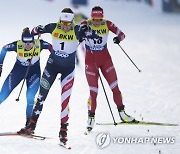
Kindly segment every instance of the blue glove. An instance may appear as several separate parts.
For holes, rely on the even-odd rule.
[[[113,40],[113,41],[115,44],[119,44],[120,42],[119,38],[118,37],[114,37]]]
[[[35,29],[37,33],[42,33],[44,30],[44,26],[40,25],[38,25]]]
[[[2,68],[2,64],[0,64],[0,76],[1,78]]]

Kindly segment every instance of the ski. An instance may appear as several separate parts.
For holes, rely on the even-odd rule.
[[[60,142],[59,145],[64,148],[70,150],[71,148],[71,146],[70,146],[65,143],[65,144],[62,142]]]
[[[118,122],[117,125],[151,125],[166,126],[180,126],[178,124],[168,123],[164,123],[154,122],[140,121],[136,121],[134,122]],[[96,123],[96,125],[116,125],[113,123]]]
[[[33,134],[29,135],[23,134],[19,134],[16,132],[2,132],[4,133],[0,133],[0,136],[20,136],[34,139],[40,140],[51,139],[48,137],[42,136]]]
[[[19,134],[16,132],[2,132],[4,133],[0,133],[0,136],[3,136],[1,137],[6,136],[19,136],[23,137],[30,138],[34,139],[39,140],[52,139],[49,137],[47,137],[33,134],[29,135],[23,134]],[[61,142],[58,144],[58,145],[66,149],[69,149],[70,151],[71,147],[70,146]]]

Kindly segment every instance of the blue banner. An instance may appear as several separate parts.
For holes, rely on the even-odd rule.
[[[88,5],[88,0],[72,0],[72,4],[75,5],[86,5],[84,6]]]

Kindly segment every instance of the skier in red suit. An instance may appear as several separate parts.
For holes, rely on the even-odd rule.
[[[119,44],[125,37],[125,35],[119,28],[115,26],[115,24],[108,20],[104,19],[103,10],[100,6],[95,6],[92,10],[91,15],[91,19],[89,20],[84,21],[80,24],[85,24],[87,25],[97,32],[97,34],[102,37],[101,38],[90,40],[86,39],[85,44],[86,49],[85,66],[85,70],[86,76],[90,91],[90,96],[88,100],[88,114],[87,129],[91,131],[94,126],[95,118],[96,103],[97,104],[96,100],[98,92],[98,88],[99,70],[100,69],[103,75],[107,81],[113,93],[113,98],[118,110],[120,118],[123,122],[135,122],[134,118],[125,113],[124,107],[122,99],[121,91],[119,90],[117,77],[116,73],[111,57],[107,48],[107,40],[109,32],[110,31],[117,35],[113,40],[115,44]]]

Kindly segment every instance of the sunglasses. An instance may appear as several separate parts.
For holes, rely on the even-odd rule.
[[[33,45],[35,43],[31,42],[23,42],[25,46],[26,45]]]
[[[104,19],[93,19],[91,20],[98,22],[100,22]]]
[[[61,26],[62,25],[69,26],[73,23],[72,22],[60,21]]]
[[[31,47],[31,49],[34,45],[34,43],[32,42],[27,42],[25,43],[24,41],[24,47],[27,48]]]

